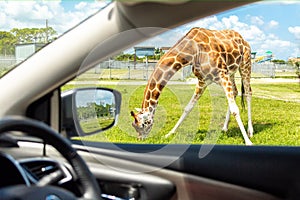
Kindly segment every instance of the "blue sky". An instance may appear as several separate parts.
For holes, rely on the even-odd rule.
[[[270,50],[273,52],[275,57],[286,60],[288,57],[293,56],[293,57],[300,56],[299,47],[300,49],[300,2],[281,2],[277,1],[273,3],[269,2],[263,3],[257,3],[249,6],[234,10],[228,13],[221,14],[218,18],[220,19],[224,17],[237,16],[239,20],[238,22],[247,24],[248,26],[252,26],[256,28],[261,31],[260,34],[255,34],[255,30],[254,32],[245,33],[245,36],[248,40],[251,46],[253,51],[257,51],[259,54],[263,54],[264,51]],[[250,29],[240,30],[236,27],[236,31],[246,32]],[[235,28],[234,26],[229,28]]]
[[[265,51],[272,51],[275,59],[281,59],[286,60],[290,57],[300,57],[300,1],[296,2],[278,2],[280,1],[272,2],[264,2],[256,3],[221,13],[198,20],[182,26],[174,30],[170,30],[161,37],[157,37],[150,41],[146,41],[143,45],[151,45],[151,43],[158,44],[167,46],[169,43],[173,44],[188,31],[191,27],[200,27],[219,30],[224,29],[233,29],[239,32],[250,44],[253,52],[254,50],[259,55],[265,55]]]
[[[143,45],[149,45],[158,47],[165,46],[171,46],[187,32],[191,28],[195,26],[212,29],[233,29],[237,31],[250,43],[252,50],[257,52],[259,55],[263,55],[266,51],[271,50],[276,58],[286,60],[290,57],[300,56],[300,1],[287,1],[283,2],[275,1],[266,1],[268,2],[257,3],[215,15],[181,26],[151,40],[144,42]],[[50,1],[10,1],[0,0],[0,30],[10,31],[13,28],[36,27],[44,27],[47,18],[50,25],[61,34],[77,24],[85,18],[94,13],[106,4],[106,1],[97,1],[93,0],[85,1],[60,0]]]

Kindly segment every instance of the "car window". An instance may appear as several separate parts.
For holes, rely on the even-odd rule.
[[[236,31],[250,44],[252,69],[251,77],[252,97],[252,113],[253,135],[250,139],[254,144],[269,145],[299,145],[300,121],[300,114],[298,110],[300,101],[299,71],[300,55],[299,45],[300,37],[300,29],[299,18],[300,4],[296,2],[276,2],[256,3],[226,12],[200,19],[165,32],[160,35],[121,51],[117,54],[98,64],[92,69],[77,77],[62,88],[63,91],[77,87],[98,86],[116,89],[122,93],[122,103],[121,112],[117,125],[109,130],[92,136],[86,136],[83,140],[107,142],[130,143],[144,143],[157,144],[161,143],[216,144],[241,144],[245,143],[238,124],[232,114],[230,118],[230,122],[227,131],[222,130],[228,108],[228,104],[223,88],[215,84],[209,85],[194,108],[188,115],[173,135],[165,137],[172,129],[183,114],[187,105],[192,97],[198,80],[193,71],[193,64],[188,65],[174,74],[158,64],[176,43],[189,32],[192,28],[197,27],[213,30],[220,30],[231,29]],[[159,102],[155,110],[154,120],[152,129],[147,137],[139,137],[139,133],[132,125],[134,118],[130,113],[137,114],[142,107],[143,98],[148,95],[147,82],[151,77],[156,67],[166,71],[154,80],[165,85],[159,96]],[[241,75],[237,72],[235,76],[235,82],[239,92],[236,98],[236,102],[240,110],[240,115],[246,131],[250,121],[247,121],[247,106],[244,110],[241,105]],[[189,55],[193,53],[178,44],[174,52],[185,56],[180,62],[185,62]],[[173,74],[172,78],[168,82],[161,81],[168,74]],[[214,40],[217,34],[213,33],[210,40]],[[153,102],[158,99],[152,94]],[[214,51],[223,51],[219,49]]]
[[[239,72],[235,73],[235,81],[238,91],[236,102],[239,110],[242,123],[247,134],[249,128],[248,124],[252,124],[253,130],[253,135],[250,139],[252,143],[264,145],[299,145],[300,121],[299,107],[300,99],[299,69],[300,61],[300,31],[299,16],[300,6],[299,2],[283,1],[268,1],[255,3],[197,20],[172,29],[165,29],[158,27],[148,27],[137,30],[142,33],[148,33],[152,28],[162,30],[162,34],[149,39],[141,43],[134,44],[126,49],[120,49],[118,53],[98,63],[94,67],[82,74],[79,68],[78,76],[60,88],[63,93],[74,88],[93,87],[105,87],[118,90],[122,95],[121,111],[116,125],[111,129],[89,136],[71,138],[99,142],[106,142],[156,144],[181,143],[188,144],[232,144],[244,145],[245,141],[234,115],[230,115],[230,122],[227,131],[223,131],[228,105],[223,87],[213,83],[207,86],[201,97],[196,103],[194,107],[173,134],[167,137],[183,114],[193,95],[198,81],[196,75],[201,76],[193,67],[204,65],[207,61],[191,63],[175,73],[162,66],[160,68],[161,75],[154,79],[165,86],[160,94],[153,118],[149,119],[149,115],[137,115],[143,106],[143,98],[149,94],[146,90],[148,81],[151,80],[152,74],[164,57],[177,43],[195,27],[203,28],[209,30],[233,30],[237,32],[230,38],[237,38],[239,33],[249,44],[251,48],[251,82],[252,94],[251,109],[252,123],[248,121],[247,102],[244,110],[242,104],[241,76]],[[0,29],[0,76],[4,75],[7,71],[74,26],[109,3],[105,1],[45,1],[39,2],[1,1]],[[213,47],[211,42],[207,47],[211,52],[219,55],[219,59],[231,64],[241,61],[241,57],[232,55],[240,51],[239,47],[231,50],[232,54],[221,56],[222,47]],[[184,65],[190,61],[191,55],[199,58],[199,52],[193,52],[181,45],[175,49],[173,57],[182,59],[175,61]],[[204,40],[202,45],[221,37],[225,32],[212,32],[204,34],[209,38]],[[137,132],[136,128],[149,126],[153,124],[147,136]],[[216,73],[211,72],[207,79],[215,80]],[[229,45],[237,40],[227,40],[222,43]],[[130,35],[131,31],[122,33],[120,37]],[[171,79],[167,81],[161,80],[168,77],[172,73]],[[27,21],[22,21],[25,15],[30,16]],[[201,53],[203,60],[209,52]],[[157,90],[151,87],[152,92]],[[144,120],[142,125],[139,120]],[[198,40],[198,44],[203,42]]]

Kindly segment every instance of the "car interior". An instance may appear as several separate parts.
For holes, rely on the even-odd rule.
[[[203,199],[207,200],[224,199],[261,199],[265,200],[286,199],[298,199],[300,194],[300,148],[295,146],[246,145],[180,144],[154,144],[94,142],[76,139],[72,141],[71,137],[91,135],[96,132],[105,131],[118,123],[122,98],[119,91],[102,87],[91,87],[83,89],[74,89],[66,93],[61,91],[62,86],[99,63],[129,47],[174,27],[224,11],[254,3],[254,1],[181,1],[114,1],[67,32],[19,64],[0,79],[1,94],[0,99],[0,163],[1,168],[0,179],[0,199],[103,199],[152,199],[156,200],[161,199]],[[90,131],[80,127],[80,116],[73,113],[90,100],[80,99],[80,95],[87,98],[89,92],[109,99],[104,101],[112,107],[110,111],[114,118],[101,128]]]

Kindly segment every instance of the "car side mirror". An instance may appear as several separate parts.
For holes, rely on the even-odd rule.
[[[62,132],[65,132],[68,137],[79,136],[84,136],[93,134],[101,132],[110,128],[114,126],[117,122],[118,117],[120,112],[121,100],[121,94],[117,91],[112,89],[104,88],[81,88],[64,92],[61,96],[62,98],[62,107],[61,111],[62,121]]]

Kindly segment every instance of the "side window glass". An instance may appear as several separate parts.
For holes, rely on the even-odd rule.
[[[253,4],[198,20],[165,32],[140,44],[136,44],[116,55],[98,64],[93,68],[73,80],[62,87],[63,91],[79,87],[98,86],[116,89],[122,94],[122,104],[117,126],[100,133],[86,137],[85,140],[104,142],[164,144],[169,143],[208,144],[225,144],[242,145],[246,144],[271,145],[300,145],[300,113],[298,109],[300,105],[300,86],[299,82],[300,70],[300,28],[299,19],[300,5],[297,1],[292,3],[276,2],[263,3]]]

